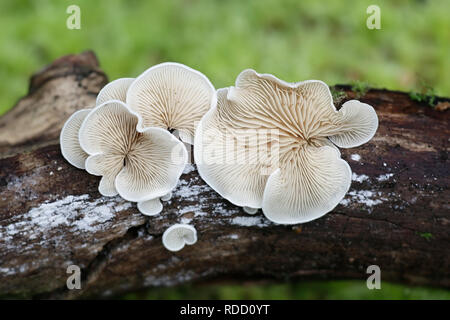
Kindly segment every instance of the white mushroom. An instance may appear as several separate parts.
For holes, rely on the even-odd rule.
[[[195,158],[200,175],[217,192],[234,204],[245,207],[262,208],[266,217],[275,223],[290,224],[301,223],[313,220],[332,210],[344,196],[351,184],[351,170],[347,163],[340,158],[340,152],[333,143],[341,147],[355,147],[370,140],[375,133],[378,125],[378,119],[373,107],[355,100],[346,102],[340,110],[336,111],[329,88],[324,82],[313,80],[295,83],[288,83],[268,74],[259,74],[252,70],[245,70],[237,78],[235,87],[219,89],[217,107],[210,110],[202,119],[196,133],[194,149]],[[259,132],[271,132],[271,134],[260,137]],[[253,137],[246,134],[249,130],[254,131]],[[245,161],[233,161],[243,157]]]
[[[117,194],[127,200],[137,202],[147,202],[139,205],[148,214],[153,214],[158,206],[146,201],[158,198],[165,195],[175,187],[186,163],[187,157],[187,152],[182,142],[165,130],[158,128],[148,128],[139,133],[136,129],[138,118],[124,103],[118,100],[110,100],[96,107],[85,119],[79,131],[79,138],[81,147],[89,156],[86,161],[86,170],[92,174],[102,176],[99,186],[99,191],[102,195],[109,196]]]
[[[83,121],[92,109],[82,109],[72,114],[65,123],[61,131],[60,136],[60,144],[61,152],[64,158],[72,165],[80,169],[85,169],[85,161],[89,155],[85,152],[84,152],[80,146],[78,135],[79,129]]]
[[[172,197],[172,192],[170,192],[160,198],[162,201],[167,201],[171,199]]]
[[[102,88],[99,93],[96,100],[96,107],[103,103],[110,100],[118,100],[124,102],[126,101],[126,94],[128,89],[130,85],[134,80],[134,78],[119,78],[109,83]]]
[[[65,159],[74,166],[81,169],[85,169],[85,161],[88,156],[88,154],[81,149],[79,141],[79,129],[83,121],[92,109],[84,109],[76,112],[67,120],[61,131],[60,138],[61,151]],[[96,100],[96,106],[110,100],[119,100],[125,103],[128,87],[135,78],[120,78],[109,83],[100,90]]]
[[[157,127],[170,130],[170,131],[177,130],[182,141],[192,144],[195,128],[198,122],[201,118],[210,108],[216,104],[216,99],[215,90],[211,83],[206,76],[199,72],[184,65],[177,63],[163,63],[151,67],[133,81],[128,90],[126,97],[126,102],[130,109],[136,112],[139,116],[138,131],[141,131],[148,127]]]
[[[138,202],[137,206],[139,211],[145,215],[149,216],[153,216],[158,214],[162,211],[163,207],[161,203],[160,199],[156,198],[157,199],[152,199],[145,201]]]
[[[248,214],[253,215],[257,213],[258,212],[258,208],[253,208],[245,206],[243,208],[244,212],[246,212]]]
[[[197,234],[196,230],[193,226],[185,224],[175,224],[167,229],[164,233],[162,239],[163,244],[166,249],[173,252],[181,250],[185,245],[185,244],[190,245],[196,243],[197,239]]]

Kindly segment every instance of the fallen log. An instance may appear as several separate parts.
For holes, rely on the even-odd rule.
[[[382,279],[403,283],[450,287],[449,185],[448,148],[450,130],[447,98],[438,98],[439,108],[433,108],[410,99],[407,93],[370,88],[360,99],[376,108],[380,122],[378,132],[370,142],[356,149],[342,149],[342,157],[348,161],[354,173],[351,189],[335,210],[322,218],[306,224],[294,226],[275,225],[264,218],[261,212],[251,216],[222,198],[203,182],[193,165],[188,165],[171,199],[164,203],[164,211],[157,217],[147,217],[140,214],[135,205],[117,197],[109,198],[101,196],[97,190],[99,178],[71,166],[61,156],[58,141],[59,132],[63,123],[72,112],[95,103],[95,96],[107,80],[92,52],[63,57],[32,77],[28,95],[20,100],[15,107],[0,119],[0,297],[65,298],[110,296],[150,287],[171,286],[193,281],[211,281],[219,279],[271,279],[281,281],[295,279],[367,279],[366,268],[371,265],[380,266]],[[199,238],[197,243],[176,253],[165,250],[160,240],[166,227],[179,222],[195,224]],[[68,290],[66,284],[70,264],[81,267],[82,285],[80,290]],[[335,86],[347,96],[340,103],[359,95],[348,86]]]

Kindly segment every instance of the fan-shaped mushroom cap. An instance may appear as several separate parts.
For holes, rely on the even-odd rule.
[[[215,90],[211,83],[206,76],[199,72],[184,65],[177,63],[164,63],[153,66],[147,70],[132,82],[128,90],[126,100],[128,106],[139,115],[138,131],[142,131],[145,127],[157,127],[167,129],[175,129],[179,131],[180,138],[185,142],[192,143],[196,124],[201,118],[216,102]]]
[[[247,149],[236,147],[242,137],[251,139],[256,136],[255,132],[247,132],[247,128],[258,128],[250,122],[257,121],[253,116],[240,119],[239,107],[227,98],[228,88],[217,90],[217,106],[207,112],[201,121],[196,131],[194,147],[194,156],[198,171],[204,181],[223,197],[238,206],[257,208],[261,208],[264,189],[269,173],[263,174],[265,169],[270,169],[270,164],[276,164],[275,160],[270,157],[265,161],[260,161],[258,150],[260,146],[257,142],[247,145]],[[267,144],[278,142],[270,140]]]
[[[87,152],[84,152],[80,146],[78,135],[80,127],[83,121],[92,109],[83,109],[78,111],[77,111],[69,117],[69,118],[65,123],[61,131],[60,136],[60,144],[61,152],[64,158],[72,165],[76,167],[81,169],[85,169],[85,161],[88,156]]]
[[[263,205],[263,212],[268,219],[278,224],[294,224],[307,222],[318,218],[330,211],[340,202],[347,192],[351,183],[351,170],[347,162],[341,159],[339,151],[329,145],[320,147],[306,147],[296,160],[300,163],[287,163],[273,173],[269,178],[264,192]]]
[[[371,140],[375,133],[378,127],[378,118],[373,107],[357,100],[351,100],[344,103],[339,111],[341,116],[338,122],[338,125],[340,129],[340,133],[330,136],[329,139],[338,146],[344,148],[351,148],[359,146]]]
[[[161,203],[160,199],[156,198],[157,199],[151,199],[146,201],[138,202],[137,206],[139,211],[145,215],[152,216],[159,214],[162,211],[163,207]]]
[[[118,193],[126,200],[139,202],[161,197],[171,191],[176,185],[178,180],[181,175],[187,160],[187,152],[182,142],[177,139],[167,131],[159,128],[148,128],[141,132],[136,132],[137,117],[122,101],[112,100],[97,106],[85,119],[80,129],[79,136],[80,144],[84,151],[90,155],[86,161],[86,169],[89,173],[102,176],[99,188],[101,194],[108,196]]]
[[[197,242],[197,234],[196,230],[193,226],[184,224],[175,224],[167,229],[164,233],[162,239],[163,244],[165,248],[171,251],[178,251],[182,249],[186,244],[191,245]]]
[[[210,110],[202,119],[196,132],[194,153],[198,170],[201,176],[209,185],[230,202],[245,207],[262,208],[265,215],[274,222],[286,224],[302,223],[319,217],[333,209],[347,192],[351,179],[351,171],[347,163],[341,159],[339,151],[330,141],[335,142],[338,146],[351,147],[368,141],[376,131],[378,120],[373,108],[358,101],[348,101],[339,112],[334,107],[331,93],[327,85],[321,81],[313,80],[294,83],[288,83],[268,74],[259,74],[252,70],[244,70],[237,78],[235,87],[219,89],[217,107]],[[267,136],[263,139],[246,139],[244,146],[234,148],[236,155],[247,153],[246,161],[239,163],[228,160],[229,151],[222,151],[234,141],[243,141],[247,130],[258,132],[275,130],[277,137]],[[267,157],[253,161],[262,154]],[[264,168],[267,174],[262,174]]]
[[[118,100],[124,102],[126,101],[126,94],[128,89],[131,84],[135,79],[133,78],[119,78],[109,83],[102,88],[99,93],[96,100],[96,104],[97,106],[107,101],[112,100]]]

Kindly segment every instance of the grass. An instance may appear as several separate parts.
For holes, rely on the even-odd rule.
[[[380,290],[368,290],[364,281],[329,281],[325,282],[315,281],[298,283],[253,285],[246,284],[242,285],[205,285],[201,286],[197,285],[190,285],[174,288],[166,288],[152,289],[147,291],[125,295],[122,299],[228,299],[232,300],[239,299],[330,299],[336,300],[347,299],[363,299],[367,300],[382,299],[392,299],[396,300],[415,299],[441,299],[450,300],[450,291],[446,290],[420,287],[409,287],[390,283],[382,282]]]
[[[331,85],[356,81],[367,82],[374,86],[420,92],[420,79],[431,85],[437,95],[450,96],[450,58],[450,40],[449,1],[395,1],[376,0],[381,10],[381,30],[366,29],[366,9],[372,0],[352,1],[242,0],[156,0],[152,1],[82,0],[0,1],[0,42],[2,49],[0,53],[0,114],[11,108],[19,98],[26,93],[30,75],[59,56],[92,48],[97,54],[102,67],[112,79],[137,75],[150,66],[163,61],[178,61],[200,70],[208,76],[217,88],[232,85],[239,72],[246,68],[253,68],[260,72],[272,73],[287,81],[298,81],[306,79],[320,79]],[[75,3],[81,7],[81,30],[66,29],[66,7]]]
[[[26,94],[29,78],[33,73],[60,56],[92,49],[98,56],[102,67],[111,79],[136,76],[152,65],[165,61],[178,61],[204,72],[217,88],[232,85],[239,72],[248,67],[263,73],[272,73],[287,81],[298,81],[308,79],[321,79],[330,85],[354,83],[359,84],[369,83],[374,86],[411,92],[414,99],[426,99],[428,92],[422,92],[421,84],[424,80],[436,95],[450,96],[450,22],[448,16],[450,1],[376,0],[381,10],[381,30],[366,29],[366,9],[374,0],[351,1],[347,0],[324,1],[274,0],[156,0],[152,1],[118,0],[19,0],[15,1],[0,1],[0,115],[10,109],[20,97]],[[175,289],[155,289],[144,294],[145,298],[278,298],[308,299],[313,298],[341,299],[348,298],[417,298],[450,298],[449,291],[384,284],[381,291],[369,291],[362,282],[307,282],[309,283],[254,286],[240,286],[232,285],[205,287],[188,286]],[[75,3],[81,7],[81,30],[66,29],[66,7]],[[358,85],[354,91],[364,93],[364,85]],[[342,93],[334,92],[335,99],[342,99]]]

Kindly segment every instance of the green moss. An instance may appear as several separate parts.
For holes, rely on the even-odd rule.
[[[431,107],[435,107],[436,105],[436,101],[437,99],[435,91],[431,86],[423,82],[422,81],[420,91],[413,91],[409,93],[409,96],[411,100],[423,103],[425,103]]]
[[[424,233],[419,233],[419,237],[420,236],[428,241],[430,241],[431,240],[433,236],[432,233],[426,232],[422,232]]]
[[[343,91],[335,88],[336,87],[331,87],[330,89],[333,99],[335,105],[339,105],[347,96],[346,92]]]
[[[369,83],[365,81],[356,81],[352,82],[351,90],[356,93],[356,94],[355,98],[358,99],[364,96],[368,91],[370,87]]]

